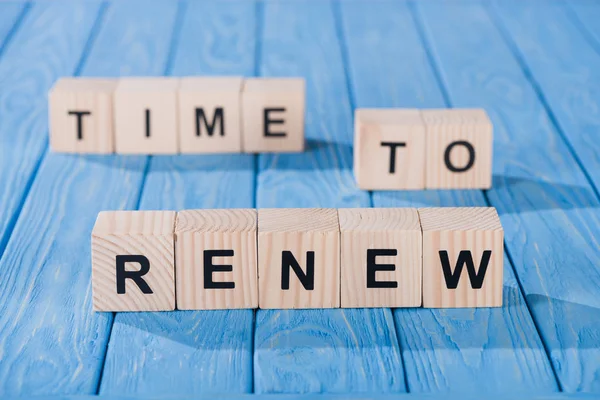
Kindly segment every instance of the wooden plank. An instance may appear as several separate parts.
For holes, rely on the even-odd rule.
[[[221,311],[181,311],[159,314],[117,314],[111,338],[101,389],[101,394],[138,395],[195,395],[203,393],[243,393],[252,391],[252,353],[254,314],[252,310],[225,310]],[[152,157],[140,203],[140,209],[241,208],[254,206],[254,156],[240,154],[236,155],[219,155]],[[186,16],[180,22],[181,29],[176,47],[172,49],[171,74],[180,76],[225,74],[250,76],[254,71],[255,3],[235,0],[225,7],[213,2],[191,2],[179,13]]]
[[[598,93],[600,82],[600,30],[597,23],[600,12],[600,4],[583,1],[575,1],[569,6],[562,2],[551,1],[545,4],[519,5],[515,7],[516,15],[509,15],[507,10],[511,8],[499,4],[490,10],[492,17],[497,15],[498,23],[514,52],[518,53],[520,60],[529,71],[560,130],[561,134],[565,137],[595,188],[597,195],[600,191],[600,145],[597,134],[600,123],[600,97]],[[581,22],[570,17],[569,10],[564,8],[572,7]],[[544,24],[531,24],[532,20],[545,20]]]
[[[49,153],[41,164],[0,265],[0,347],[3,361],[0,365],[0,392],[14,394],[83,394],[96,392],[112,321],[112,314],[92,312],[90,272],[90,234],[98,212],[104,209],[134,208],[137,202],[145,163],[144,157],[80,156]],[[155,74],[164,69],[164,61],[172,26],[175,6],[165,3],[125,2],[111,6],[106,13],[103,25],[82,69],[82,75]],[[46,2],[35,4],[23,27],[23,45],[16,54],[29,55],[13,66],[19,70],[1,76],[16,82],[22,71],[31,75],[29,85],[14,85],[26,90],[20,98],[39,97],[40,107],[44,109],[45,91],[57,74],[71,73],[77,58],[73,53],[81,54],[86,37],[98,12],[98,3],[65,3]],[[44,149],[47,114],[35,109],[32,116],[19,112],[24,126],[14,125],[10,131],[11,139],[35,149]],[[24,164],[15,164],[15,168],[29,163],[21,152]],[[32,94],[37,82],[44,84]]]
[[[597,211],[600,206],[591,186],[565,143],[556,131],[537,94],[528,83],[525,75],[482,5],[475,3],[441,5],[428,2],[417,6],[425,28],[425,32],[453,105],[463,107],[476,105],[485,107],[493,120],[495,129],[494,188],[487,192],[491,204],[498,208],[505,231],[506,243],[535,322],[549,355],[561,388],[566,391],[600,391],[600,350],[596,344],[600,330],[600,275],[597,267],[600,263],[600,247],[598,242],[600,219]],[[521,7],[510,10],[511,18],[519,18]]]
[[[307,151],[301,154],[260,155],[257,194],[257,207],[345,207],[370,205],[368,193],[359,191],[354,184],[351,169],[352,117],[331,2],[311,3],[310,7],[298,2],[266,2],[264,6],[264,30],[261,45],[260,74],[266,76],[304,76],[307,81],[306,125]],[[402,364],[390,309],[335,309],[331,310],[258,310],[257,315],[254,360],[254,387],[256,393],[351,392],[401,392],[405,390]]]
[[[510,260],[505,257],[504,307],[499,309],[460,310],[396,309],[394,315],[406,370],[407,384],[410,392],[467,391],[478,392],[526,390],[556,390],[556,383],[547,357],[515,278]],[[357,107],[445,107],[444,94],[436,82],[435,74],[408,6],[401,2],[343,2],[341,6],[341,19],[348,56],[348,69]],[[482,192],[465,190],[445,191],[428,190],[415,192],[373,192],[373,204],[377,207],[487,206]],[[388,40],[389,36],[404,38],[397,41]]]
[[[3,189],[0,195],[0,258],[4,250],[31,183],[31,179],[37,168],[47,140],[47,107],[46,94],[56,78],[62,75],[71,75],[76,68],[98,10],[98,5],[93,3],[85,9],[82,5],[70,8],[65,4],[52,6],[45,4],[37,5],[23,12],[24,3],[8,2],[1,3],[0,16],[0,85],[2,89],[0,95],[0,141],[0,183]],[[68,35],[65,26],[73,25],[72,35]]]
[[[0,56],[9,43],[11,39],[30,8],[23,2],[10,1],[0,3]]]

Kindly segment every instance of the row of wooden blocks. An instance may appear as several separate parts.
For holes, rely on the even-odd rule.
[[[98,311],[151,311],[250,308],[423,307],[442,308],[502,306],[503,284],[503,230],[495,208],[465,208],[314,209],[235,209],[168,211],[106,211],[99,214],[92,235],[93,308]]]
[[[428,110],[406,109],[357,109],[355,115],[354,170],[359,188],[367,190],[467,189],[489,189],[492,183],[492,154],[493,130],[491,122],[485,111],[481,109],[434,109]]]
[[[300,78],[259,78],[223,77],[147,78],[134,77],[113,79],[87,78],[61,78],[49,92],[49,120],[51,149],[58,152],[139,154],[299,152],[304,150],[305,82]]]

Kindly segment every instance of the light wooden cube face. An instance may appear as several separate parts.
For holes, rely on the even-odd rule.
[[[186,210],[178,213],[176,229],[177,291],[177,308],[184,310],[256,308],[258,307],[257,250],[257,210],[246,209],[232,210]]]
[[[421,286],[422,266],[422,236],[417,209],[362,209],[338,209],[341,234],[341,307],[347,308],[358,307],[420,307],[422,298]]]
[[[354,169],[358,186],[364,190],[376,190],[425,189],[425,130],[419,110],[403,109],[358,109],[355,115],[355,130]]]
[[[502,303],[503,279],[503,231],[495,208],[466,208],[441,208],[419,209],[423,232],[423,306],[430,308],[493,307],[500,307]]]
[[[340,249],[338,216],[336,209],[262,209],[258,211],[259,229],[258,239],[259,281],[259,308],[334,308],[340,306]]]
[[[114,152],[113,127],[113,96],[116,86],[116,80],[106,79],[80,78],[61,78],[49,93],[49,115],[50,145],[54,151],[73,153],[92,153],[105,154]]]
[[[175,154],[179,151],[178,138],[178,111],[177,103],[179,80],[172,78],[121,78],[115,92],[115,136],[117,153],[128,154]]]
[[[179,94],[179,123],[180,147],[181,153],[241,153],[242,145],[241,118],[241,91],[243,81],[241,77],[203,77],[201,78],[182,78]]]
[[[92,233],[92,273],[93,303],[95,311],[169,311],[175,309],[174,240],[175,211],[111,211],[113,212],[100,212]]]
[[[303,79],[291,78],[252,78],[245,81],[242,94],[243,110],[243,150],[250,153],[269,152],[300,152],[304,150],[304,121],[305,99],[305,85]]]
[[[446,109],[444,110],[423,110],[423,118],[427,127],[427,141],[426,150],[427,156],[426,179],[426,188],[431,189],[459,189],[463,188],[482,189],[487,189],[491,187],[492,169],[492,150],[493,140],[492,125],[484,110],[476,109],[471,110],[467,109]]]

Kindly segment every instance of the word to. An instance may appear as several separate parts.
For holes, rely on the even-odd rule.
[[[357,109],[355,114],[354,165],[355,176],[359,187],[364,190],[437,189],[487,189],[491,187],[492,179],[492,125],[485,111],[481,109],[448,109],[426,110],[404,109]]]
[[[56,83],[49,93],[50,145],[56,152],[142,154],[269,152],[302,152],[304,147],[305,82],[299,78],[257,78],[225,77],[145,78],[136,77],[113,79],[83,78],[63,78]]]
[[[251,308],[424,307],[444,308],[501,306],[503,285],[503,230],[495,208],[401,208],[371,209],[230,209],[171,211],[106,211],[99,214],[92,235],[92,279],[94,309],[98,311],[152,311]]]

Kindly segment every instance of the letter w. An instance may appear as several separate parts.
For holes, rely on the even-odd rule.
[[[472,289],[481,289],[485,276],[492,252],[491,250],[484,250],[478,271],[475,271],[473,258],[470,250],[464,250],[460,251],[456,265],[453,273],[451,270],[448,252],[440,249],[439,254],[446,283],[447,289],[456,289],[458,285],[464,264],[466,264]]]

